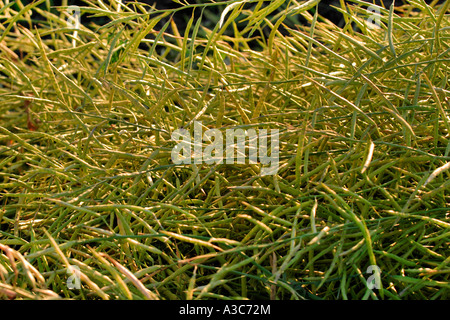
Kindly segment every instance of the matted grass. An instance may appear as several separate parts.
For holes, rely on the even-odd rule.
[[[100,16],[111,22],[104,25],[81,25],[77,32],[67,27],[68,14],[63,7],[57,16],[35,6],[46,1],[12,7],[0,1],[0,299],[34,299],[59,298],[86,299],[449,299],[450,194],[449,39],[448,0],[440,7],[413,0],[398,12],[380,7],[381,27],[375,30],[366,25],[371,13],[363,9],[360,1],[341,6],[347,23],[342,30],[307,10],[318,2],[274,1],[267,7],[260,1],[221,2],[229,7],[214,30],[203,28],[201,19],[191,19],[184,32],[168,19],[172,11],[156,11],[139,4],[120,5],[91,0],[81,7],[81,14]],[[280,129],[280,168],[275,176],[260,176],[261,164],[175,165],[171,159],[171,132],[186,125],[192,133],[194,118],[206,128],[237,128]],[[369,290],[366,284],[372,275],[370,265],[381,269],[381,289]],[[311,25],[294,28],[283,26],[283,19],[302,15]],[[80,269],[81,289],[68,289],[67,282],[73,267]],[[163,18],[168,21],[159,32],[153,28]],[[246,18],[247,28],[238,29],[236,22]],[[194,6],[207,13],[211,4]],[[45,17],[43,21],[32,20],[35,12]]]

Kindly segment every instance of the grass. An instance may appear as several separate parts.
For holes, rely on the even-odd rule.
[[[221,2],[227,8],[212,29],[203,28],[203,20],[192,17],[184,29],[169,20],[174,10],[157,11],[139,3],[124,5],[91,0],[81,7],[81,15],[98,17],[109,23],[81,25],[79,30],[67,28],[68,15],[63,7],[55,14],[37,7],[45,1],[28,4],[17,1],[15,7],[1,3],[0,16],[0,299],[358,299],[448,299],[450,266],[449,99],[450,23],[448,17],[449,0],[438,6],[415,0],[395,11],[380,7],[380,27],[373,29],[366,25],[371,13],[363,9],[363,2],[340,3],[346,24],[341,30],[314,12],[316,2],[274,1],[266,7],[260,2]],[[172,131],[187,125],[193,131],[192,119],[201,120],[204,127],[225,130],[231,128],[280,129],[280,168],[275,176],[261,176],[261,164],[176,165],[171,161]],[[69,290],[67,284],[74,267],[78,267],[82,288]],[[381,288],[372,290],[365,285],[375,277],[369,266],[379,267]],[[300,16],[310,22],[307,26],[290,27],[282,22]],[[209,16],[212,3],[189,6]],[[153,29],[159,21],[166,21],[160,30]],[[34,21],[35,13],[44,17]]]

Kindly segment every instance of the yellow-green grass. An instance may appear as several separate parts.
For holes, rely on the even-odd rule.
[[[363,9],[361,1],[340,5],[347,25],[341,30],[313,12],[317,1],[273,1],[268,6],[259,1],[222,1],[226,9],[213,30],[202,27],[202,20],[192,18],[183,30],[170,21],[171,10],[159,11],[137,4],[125,6],[92,0],[80,7],[82,15],[104,17],[110,23],[81,25],[79,30],[69,29],[67,9],[59,8],[60,16],[38,8],[42,0],[30,5],[17,1],[17,6],[0,6],[0,299],[418,299],[449,299],[450,189],[449,91],[450,27],[447,1],[441,6],[428,5],[422,0],[412,0],[398,11],[380,8],[380,28],[368,28],[371,13]],[[261,176],[261,164],[177,165],[171,161],[172,131],[185,126],[192,132],[196,119],[206,128],[227,129],[236,128],[279,129],[280,166],[276,176]],[[381,289],[370,290],[366,284],[373,274],[367,270],[372,264],[380,268]],[[71,266],[80,268],[81,289],[68,289]],[[283,21],[300,14],[309,22],[308,26],[288,27]],[[204,13],[215,3],[191,6]],[[237,28],[237,21],[246,22],[247,28]],[[161,29],[155,30],[156,23],[167,20]],[[35,21],[32,14],[40,14],[44,20]]]

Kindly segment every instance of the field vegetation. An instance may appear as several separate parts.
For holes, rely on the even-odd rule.
[[[49,1],[4,1],[0,1],[0,299],[325,299],[448,299],[450,290],[450,192],[450,37],[449,0],[439,4],[413,0],[398,8],[377,6],[367,11],[367,3],[357,0],[341,2],[338,9],[345,22],[341,28],[318,14],[316,1],[235,1],[207,2],[160,10],[139,2],[86,0],[76,8],[65,5],[51,8]],[[201,121],[203,129],[279,129],[279,167],[275,175],[261,175],[262,164],[174,164],[170,154],[176,143],[170,134],[181,127],[193,132],[195,121]],[[189,11],[186,25],[178,26],[171,16]],[[77,24],[77,17],[89,18],[89,23]],[[217,4],[224,8],[219,15],[213,12]],[[74,280],[79,275],[80,286],[73,288]]]

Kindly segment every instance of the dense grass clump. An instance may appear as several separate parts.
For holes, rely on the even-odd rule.
[[[88,1],[79,9],[82,17],[99,18],[77,28],[67,23],[70,16],[66,6],[44,11],[41,0],[33,3],[0,1],[0,299],[72,298],[77,299],[449,299],[450,251],[449,179],[450,157],[450,41],[449,0],[440,5],[413,0],[395,10],[378,6],[379,16],[364,9],[364,1],[340,2],[345,24],[341,29],[316,13],[317,1],[274,1],[263,5],[263,1],[222,1],[161,10],[136,2]],[[214,127],[224,133],[230,128],[279,129],[279,168],[276,175],[261,175],[262,164],[174,164],[170,155],[175,143],[170,134],[182,127],[193,133],[195,121],[201,121],[204,130]],[[193,8],[196,13],[182,29],[170,18],[173,13]],[[218,3],[226,8],[215,24],[207,27],[201,21]],[[80,275],[81,287],[72,289],[67,286],[71,272]],[[301,17],[307,24],[291,27],[283,22]],[[368,284],[380,284],[380,289],[368,289]],[[382,271],[378,279],[375,267]]]

